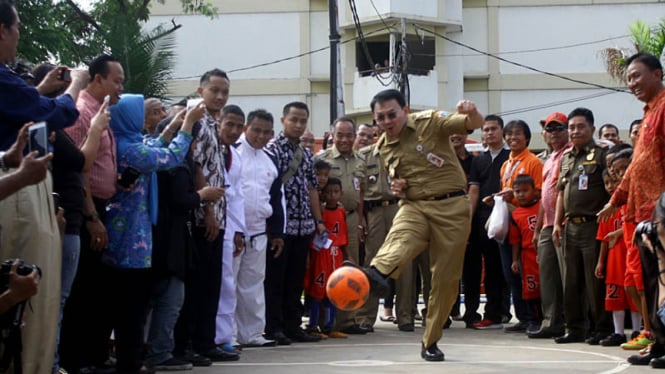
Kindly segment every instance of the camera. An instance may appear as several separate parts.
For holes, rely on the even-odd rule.
[[[642,234],[645,234],[654,247],[663,250],[663,249],[658,237],[657,226],[657,222],[646,220],[648,221],[642,221],[638,223],[635,230],[635,234],[640,245],[642,241]]]
[[[15,260],[13,259],[8,259],[0,264],[0,289],[4,290],[8,288],[9,277],[9,273],[13,264]],[[25,264],[23,260],[19,259],[19,264],[16,270],[17,275],[26,276],[32,273],[33,270],[36,270],[41,278],[42,273],[41,269],[37,265],[31,264]]]

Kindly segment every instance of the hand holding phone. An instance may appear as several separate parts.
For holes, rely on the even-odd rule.
[[[42,157],[45,156],[48,150],[48,130],[45,122],[42,121],[29,126],[28,131],[29,141],[28,143],[30,152],[37,151],[38,153],[38,157]]]
[[[61,81],[70,82],[72,81],[71,72],[72,71],[66,68],[62,68],[60,72],[59,78]]]

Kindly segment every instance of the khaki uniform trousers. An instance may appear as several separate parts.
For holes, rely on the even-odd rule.
[[[384,242],[386,236],[392,225],[393,220],[399,208],[397,204],[385,206],[378,206],[374,207],[367,212],[367,226],[368,234],[365,243],[365,256],[364,263],[369,265]],[[378,297],[374,295],[370,295],[365,305],[356,311],[356,320],[358,324],[373,326],[376,321],[378,310],[379,301]]]
[[[423,344],[428,347],[437,342],[442,336],[442,328],[457,297],[465,250],[470,231],[471,213],[469,197],[465,195],[437,201],[406,201],[402,202],[386,240],[371,263],[382,273],[397,278],[404,266],[412,266],[413,258],[429,248],[432,277],[432,286],[430,292]]]
[[[348,243],[346,249],[348,255],[348,259],[357,264],[359,264],[359,247],[358,232],[359,216],[356,210],[352,213],[346,215],[348,239]],[[339,309],[336,311],[335,322],[335,330],[341,330],[357,323],[356,318],[358,311],[344,311]]]
[[[552,239],[553,226],[549,226],[541,228],[537,249],[540,280],[541,303],[543,320],[541,324],[541,330],[557,334],[563,333],[565,326],[563,315],[563,258],[563,248],[555,246]]]
[[[61,278],[62,247],[52,197],[52,182],[50,172],[45,180],[35,185],[28,186],[0,202],[0,225],[2,229],[0,248],[0,260],[15,258],[23,258],[26,264],[36,264],[43,270],[38,292],[30,301],[31,307],[26,307],[24,313],[25,326],[22,330],[23,346],[22,357],[23,373],[50,373],[52,369],[61,296],[60,292]],[[0,175],[5,175],[5,172],[0,171]]]

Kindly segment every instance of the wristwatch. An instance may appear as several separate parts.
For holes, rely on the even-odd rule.
[[[2,169],[2,171],[7,172],[9,169],[5,163],[4,158],[6,152],[2,151],[1,153],[0,151],[0,169]]]
[[[324,221],[322,220],[316,220],[316,224],[324,224]]]

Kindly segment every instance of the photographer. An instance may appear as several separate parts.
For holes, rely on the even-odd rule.
[[[634,241],[636,241],[640,251],[645,287],[644,291],[647,299],[647,308],[652,326],[652,331],[656,340],[650,347],[648,351],[629,357],[628,362],[637,365],[650,365],[654,368],[665,368],[665,325],[659,315],[664,315],[665,310],[659,311],[665,298],[665,193],[663,193],[656,204],[654,217],[650,220],[640,222],[635,231]]]
[[[37,294],[40,277],[38,272],[35,268],[29,275],[18,275],[17,270],[21,262],[17,259],[13,263],[9,272],[8,288],[0,295],[0,314],[3,314],[10,310],[13,306],[26,300],[33,295]]]

